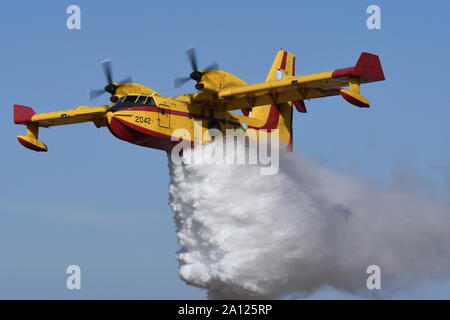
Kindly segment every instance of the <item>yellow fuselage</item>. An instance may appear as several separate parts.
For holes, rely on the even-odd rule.
[[[121,97],[118,103],[110,108],[111,111],[107,112],[108,127],[117,138],[139,145],[169,151],[178,141],[177,137],[195,143],[207,143],[212,140],[207,131],[212,128],[220,130],[225,135],[227,129],[241,129],[248,132],[263,129],[269,132],[280,127],[280,107],[273,105],[267,107],[267,118],[262,120],[226,111],[222,106],[211,104],[210,106],[190,104],[191,95],[184,95],[166,98],[153,93],[153,96],[127,96]],[[280,133],[280,142],[285,145],[289,145],[289,135]],[[289,105],[287,110],[292,111]],[[127,103],[121,102],[128,99]],[[134,99],[135,103],[129,102]],[[182,127],[183,131],[177,130]]]

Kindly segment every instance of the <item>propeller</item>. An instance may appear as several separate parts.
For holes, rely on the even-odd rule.
[[[202,76],[208,72],[210,70],[216,70],[219,68],[217,62],[215,62],[205,68],[205,71],[201,72],[198,69],[198,61],[195,47],[191,47],[187,49],[186,48],[186,52],[192,71],[188,77],[185,77],[175,78],[173,82],[174,88],[178,88],[180,87],[189,81],[192,80],[196,81],[197,83],[201,81]]]
[[[105,89],[98,89],[90,90],[89,95],[89,96],[91,100],[96,98],[105,93],[109,93],[113,96],[114,96],[115,93],[118,88],[124,83],[132,82],[132,78],[128,77],[124,79],[118,84],[114,84],[112,74],[112,68],[111,61],[112,60],[108,59],[101,62],[107,83],[107,85],[103,88]],[[113,102],[114,102],[112,97],[109,99]]]

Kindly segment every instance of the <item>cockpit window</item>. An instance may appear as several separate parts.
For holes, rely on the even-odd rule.
[[[156,106],[155,102],[153,98],[149,96],[125,96],[121,98],[120,98],[117,103],[110,108],[110,112],[114,112],[122,109],[129,108],[136,106]]]
[[[126,96],[124,100],[122,101],[125,103],[135,103],[137,99],[137,96]]]
[[[147,100],[147,96],[139,96],[139,98],[137,100],[137,104],[145,104],[146,100]]]
[[[154,99],[152,97],[148,97],[147,101],[146,101],[145,105],[150,106],[156,106]]]

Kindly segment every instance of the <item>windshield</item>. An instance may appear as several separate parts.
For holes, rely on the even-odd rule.
[[[114,112],[123,109],[140,106],[156,106],[156,105],[153,98],[149,96],[125,96],[121,98],[120,98],[118,102],[109,109],[109,111]]]

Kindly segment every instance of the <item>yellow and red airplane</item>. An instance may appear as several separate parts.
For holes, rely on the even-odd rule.
[[[280,145],[292,150],[293,137],[292,128],[293,109],[303,113],[307,112],[304,100],[340,95],[348,102],[359,107],[369,107],[369,101],[359,93],[361,84],[385,80],[379,56],[362,52],[355,66],[331,71],[295,76],[295,55],[281,49],[276,56],[265,82],[249,84],[232,74],[217,69],[216,65],[199,70],[194,47],[186,51],[192,68],[189,77],[176,79],[174,83],[177,88],[192,79],[198,92],[176,96],[165,97],[149,87],[129,81],[113,83],[110,60],[102,63],[108,83],[104,89],[91,91],[91,99],[106,92],[111,94],[111,104],[99,106],[80,106],[74,109],[36,114],[32,108],[20,105],[14,105],[14,123],[26,125],[27,135],[18,135],[18,140],[24,147],[36,151],[48,151],[47,146],[38,139],[39,128],[87,122],[93,122],[97,128],[108,127],[112,134],[118,138],[137,145],[169,151],[179,142],[172,140],[174,129],[185,128],[189,133],[193,143],[208,143],[212,139],[206,135],[194,135],[194,126],[200,126],[203,131],[213,128],[220,130],[225,134],[225,129],[268,130],[279,129]],[[232,112],[240,109],[243,114]]]

